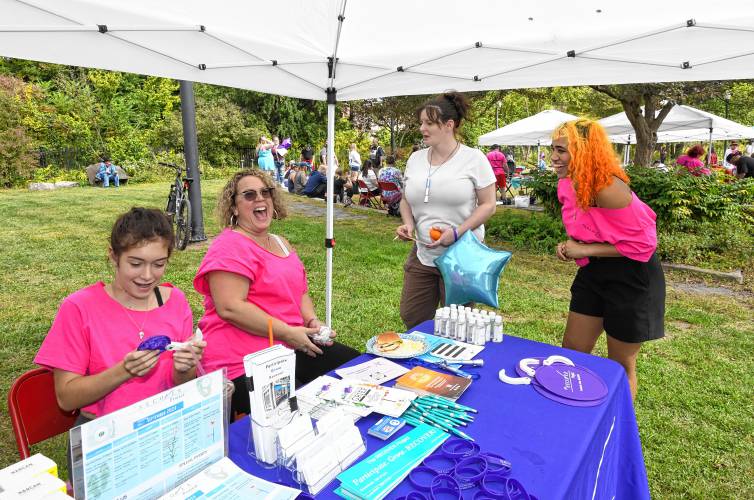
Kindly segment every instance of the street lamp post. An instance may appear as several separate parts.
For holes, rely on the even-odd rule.
[[[499,128],[499,113],[502,103],[499,99],[496,104],[495,124],[495,129]]]

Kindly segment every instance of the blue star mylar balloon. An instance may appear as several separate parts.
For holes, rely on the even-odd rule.
[[[472,231],[467,231],[439,257],[433,261],[443,276],[445,288],[445,304],[464,304],[470,302],[481,302],[497,309],[499,305],[497,292],[500,275],[511,256],[511,252],[492,250],[479,241]]]

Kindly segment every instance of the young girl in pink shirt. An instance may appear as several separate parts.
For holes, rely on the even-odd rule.
[[[565,123],[554,130],[552,145],[552,164],[559,178],[558,197],[562,206],[562,219],[569,239],[557,245],[556,254],[563,261],[574,260],[579,268],[571,288],[572,297],[563,343],[563,347],[590,353],[603,330],[607,335],[608,357],[622,364],[626,370],[633,398],[637,392],[636,361],[642,341],[664,337],[665,279],[655,251],[657,243],[655,213],[629,189],[627,175],[620,167],[616,156],[603,128],[594,121],[583,119]]]
[[[55,390],[59,406],[65,410],[82,409],[78,424],[107,414],[196,377],[196,362],[201,358],[205,342],[192,340],[192,352],[187,349],[170,352],[138,351],[137,347],[147,336],[166,335],[173,341],[188,341],[192,335],[192,314],[184,294],[170,284],[160,284],[172,250],[174,238],[172,227],[166,216],[157,209],[133,208],[116,220],[111,232],[109,258],[115,272],[110,283],[98,282],[73,293],[63,300],[52,326],[34,360],[37,364],[52,370],[54,374]]]

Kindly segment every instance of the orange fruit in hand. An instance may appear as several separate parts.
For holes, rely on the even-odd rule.
[[[431,240],[435,241],[439,240],[442,235],[442,231],[438,228],[434,227],[432,227],[429,232]]]

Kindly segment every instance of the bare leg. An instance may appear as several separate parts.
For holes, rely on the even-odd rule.
[[[571,311],[568,316],[566,330],[563,338],[562,347],[586,353],[591,353],[597,341],[603,330],[603,317],[590,316]]]
[[[642,343],[627,343],[616,339],[607,335],[608,357],[613,360],[621,364],[624,368],[628,377],[632,398],[635,399],[637,394],[638,386],[636,370],[636,360]]]

